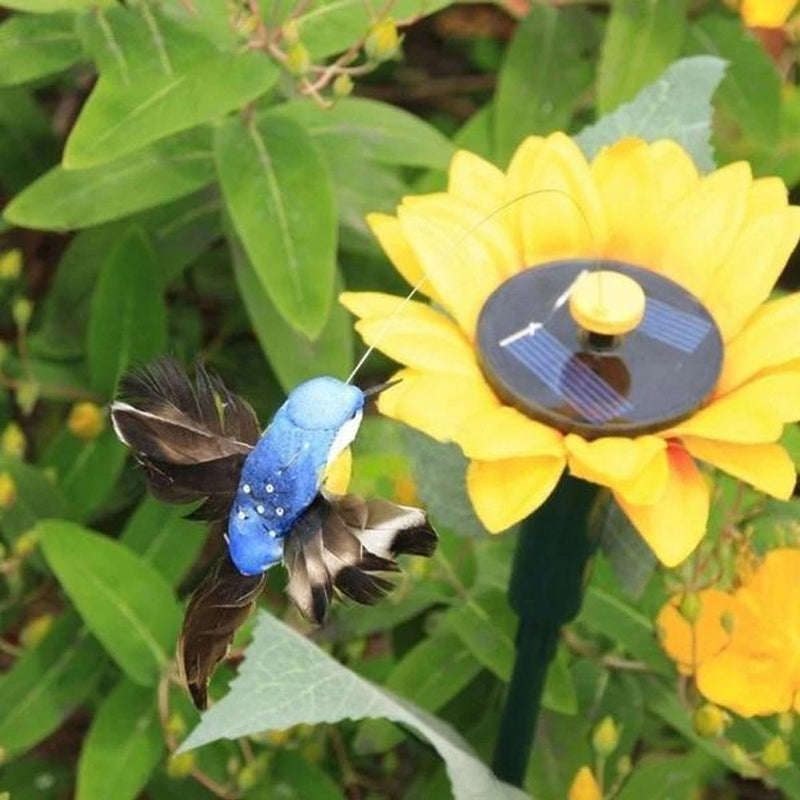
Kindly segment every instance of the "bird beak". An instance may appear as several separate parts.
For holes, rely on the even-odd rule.
[[[396,378],[377,385],[363,391],[364,397],[370,397],[379,394],[385,390],[401,382],[402,378]]]

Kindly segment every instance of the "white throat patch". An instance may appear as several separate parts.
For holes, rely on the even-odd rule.
[[[358,411],[356,415],[342,426],[337,433],[333,441],[328,454],[326,466],[330,466],[342,451],[352,443],[356,436],[362,420],[363,415],[363,411]]]

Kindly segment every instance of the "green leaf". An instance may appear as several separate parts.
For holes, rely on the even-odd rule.
[[[68,517],[70,513],[69,504],[58,487],[39,469],[32,465],[7,456],[0,456],[0,473],[9,472],[14,480],[17,494],[15,502],[10,508],[0,509],[0,527],[9,542],[31,529],[41,519],[49,517]]]
[[[3,6],[9,8],[30,13],[43,14],[49,14],[61,11],[81,11],[94,6],[100,7],[111,4],[112,0],[77,0],[3,0]]]
[[[685,34],[687,0],[617,0],[612,5],[601,52],[598,77],[597,98],[598,111],[602,114],[610,112],[620,104],[633,98],[642,88],[660,75],[678,56]]]
[[[93,388],[105,397],[113,397],[120,378],[130,364],[147,361],[162,351],[166,336],[166,311],[161,284],[158,278],[156,257],[146,237],[136,228],[131,228],[109,255],[102,269],[92,300],[87,340],[88,364]]]
[[[689,50],[694,53],[706,53],[727,60],[729,65],[725,78],[720,84],[716,99],[730,124],[744,132],[752,140],[763,145],[773,145],[778,141],[781,101],[781,79],[775,65],[760,42],[751,31],[745,28],[739,18],[727,15],[711,13],[703,16],[689,28]]]
[[[111,691],[97,710],[83,745],[77,767],[77,800],[105,800],[110,797],[120,800],[134,800],[146,784],[164,749],[164,744],[154,690],[135,685],[124,678]]]
[[[707,786],[703,773],[709,763],[707,757],[700,753],[696,753],[675,757],[653,755],[647,756],[637,763],[635,769],[627,779],[618,796],[618,800],[638,800],[646,796],[650,800],[670,800],[677,797],[689,797],[702,791]]]
[[[65,169],[58,165],[29,186],[6,207],[2,215],[10,222],[24,227],[49,230],[67,230],[86,227],[125,216],[189,194],[213,182],[215,175],[209,129],[199,128],[142,150],[121,160],[88,169]]]
[[[361,159],[368,159],[387,164],[400,164],[446,170],[454,152],[454,146],[430,124],[408,112],[383,102],[360,98],[346,98],[338,101],[331,109],[324,109],[312,101],[296,101],[272,108],[268,114],[293,120],[307,129],[319,146],[333,155],[355,154]]]
[[[183,507],[165,504],[147,495],[129,518],[120,538],[121,542],[148,562],[172,585],[177,584],[195,560],[207,538],[207,526],[202,523],[182,518],[188,509]]]
[[[415,730],[431,744],[445,761],[456,800],[487,798],[525,798],[524,793],[499,781],[477,758],[465,741],[448,725],[409,703],[381,689],[348,670],[310,642],[270,615],[261,613],[246,658],[228,694],[203,715],[200,722],[181,747],[182,752],[222,738],[232,738],[272,729],[282,730],[301,723],[337,722],[345,718],[384,717]]]
[[[712,115],[711,97],[722,79],[726,62],[712,56],[698,56],[679,60],[669,67],[657,81],[642,90],[635,98],[581,131],[576,140],[586,156],[591,158],[604,146],[612,144],[625,136],[637,136],[649,142],[665,139],[673,139],[687,151],[701,170],[711,170],[715,164],[709,141]]]
[[[332,375],[344,380],[353,366],[353,336],[350,318],[344,308],[332,298],[331,312],[325,325],[317,339],[311,339],[294,329],[285,321],[269,298],[250,261],[237,241],[231,241],[234,271],[240,294],[261,347],[282,387],[287,393],[301,382],[321,374]],[[332,295],[337,296],[341,287],[341,282],[337,278]]]
[[[502,65],[494,103],[494,141],[498,163],[506,164],[521,141],[530,134],[542,134],[565,129],[593,80],[593,60],[590,56],[595,36],[592,15],[583,9],[557,9],[551,6],[534,5],[517,28]]]
[[[267,91],[277,78],[277,68],[261,53],[250,51],[240,55],[218,53],[207,57],[200,63],[181,71],[173,71],[169,74],[124,84],[102,76],[84,106],[66,144],[63,160],[65,169],[83,169],[118,159],[159,139],[196,126],[242,106]]]
[[[0,677],[0,706],[3,710],[0,720],[0,744],[6,757],[10,758],[31,748],[52,732],[92,693],[103,670],[104,655],[99,645],[81,625],[79,618],[73,613],[67,613],[59,618],[36,647],[25,653],[8,672]]]
[[[161,575],[143,559],[120,543],[75,524],[58,520],[47,520],[40,525],[43,551],[51,568],[90,629],[125,673],[135,682],[147,686],[154,685],[171,659],[180,622],[180,611],[171,590]]]
[[[0,76],[0,85],[13,85],[40,78],[62,71],[80,60],[83,55],[82,45],[74,30],[74,16],[67,14],[53,14],[45,16],[35,16],[15,15],[0,24],[0,62],[3,66]]]
[[[567,715],[576,715],[578,711],[578,702],[576,690],[570,670],[570,658],[566,647],[560,645],[556,651],[556,655],[548,667],[542,694],[542,706],[553,711]]]
[[[389,675],[384,687],[428,711],[437,711],[445,705],[472,681],[481,669],[482,665],[465,646],[458,636],[442,627],[432,635],[422,640],[404,655]],[[384,752],[402,741],[402,735],[395,726],[391,726],[384,720],[368,720],[360,727],[355,746],[359,752]]]
[[[261,786],[247,795],[248,800],[274,800],[277,796],[284,800],[341,800],[344,796],[343,792],[321,767],[317,764],[295,751],[283,749],[276,752],[271,766],[269,783],[263,782]]]
[[[330,311],[335,271],[336,223],[332,186],[324,161],[306,131],[296,123],[274,117],[267,117],[259,121],[232,120],[218,129],[215,145],[217,167],[226,205],[237,233],[259,280],[280,315],[295,329],[312,339],[318,336],[326,323]]]
[[[515,655],[514,637],[517,625],[517,617],[509,605],[505,592],[497,589],[488,589],[464,598],[443,615],[442,624],[454,632],[478,660],[504,682],[510,681]]]

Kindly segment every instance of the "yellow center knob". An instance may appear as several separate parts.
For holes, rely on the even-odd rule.
[[[613,336],[626,334],[636,328],[641,321],[645,310],[645,293],[635,280],[621,273],[613,271],[591,271],[583,274],[578,280],[570,296],[569,305],[572,317],[580,327],[592,333]]]

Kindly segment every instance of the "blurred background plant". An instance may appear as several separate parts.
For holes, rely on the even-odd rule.
[[[125,368],[163,352],[205,360],[266,419],[293,385],[315,374],[347,375],[356,350],[350,318],[334,300],[341,288],[405,291],[363,222],[367,211],[392,211],[403,194],[441,188],[453,150],[465,146],[504,167],[517,144],[530,133],[576,132],[629,101],[683,55],[714,55],[729,63],[714,96],[713,145],[718,165],[746,157],[757,175],[779,175],[794,192],[800,179],[800,96],[795,80],[800,19],[790,3],[673,0],[456,4],[441,0],[271,2],[218,0],[111,3],[76,0],[10,0],[0,12],[0,334],[0,789],[22,798],[181,797],[446,797],[466,789],[426,743],[388,720],[349,721],[251,735],[174,754],[198,719],[170,664],[181,605],[216,553],[202,526],[143,495],[143,480],[108,426],[107,405]],[[692,558],[675,570],[663,570],[613,505],[596,514],[601,545],[579,619],[566,629],[547,680],[542,717],[525,787],[538,798],[643,797],[800,797],[800,735],[790,708],[746,718],[702,694],[667,637],[700,628],[709,590],[730,593],[752,580],[768,550],[800,548],[800,501],[776,503],[719,474],[709,534]],[[460,453],[376,417],[367,419],[355,449],[354,490],[427,505],[442,535],[441,548],[431,563],[415,562],[389,600],[372,609],[338,606],[327,629],[310,633],[284,601],[280,571],[271,573],[265,608],[313,639],[352,674],[373,681],[454,725],[484,761],[489,757],[512,664],[515,621],[505,596],[515,536],[488,538],[468,508]],[[212,697],[224,696],[252,634],[248,625],[212,685]],[[676,125],[707,113],[689,85],[674,107]],[[376,354],[363,373],[364,380],[384,378],[390,365]],[[784,440],[800,461],[800,434],[794,427]],[[783,288],[797,288],[796,264],[784,274]],[[285,656],[308,657],[287,639]]]

